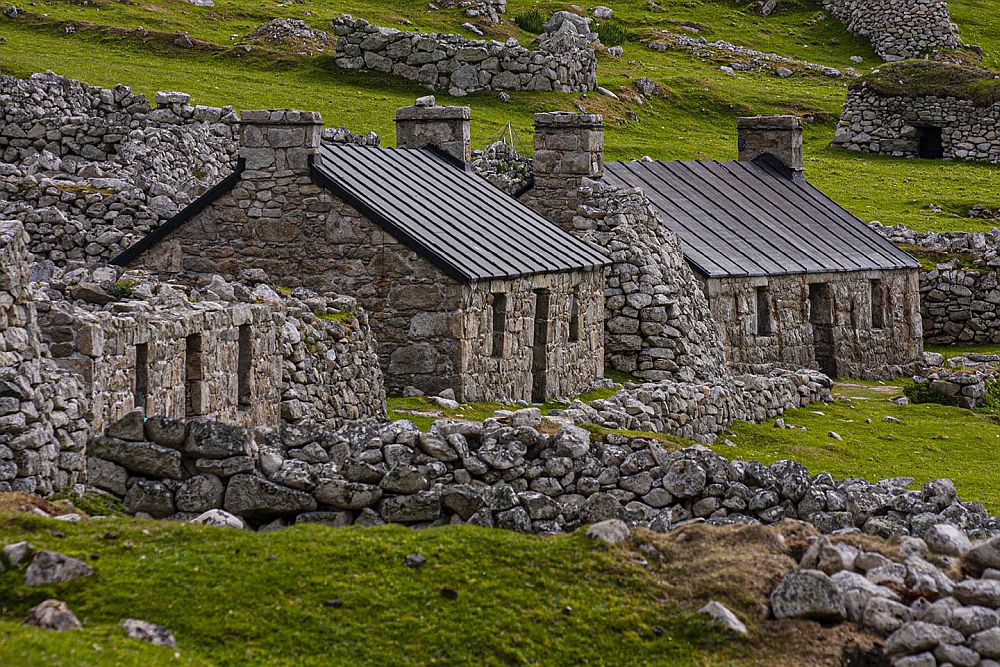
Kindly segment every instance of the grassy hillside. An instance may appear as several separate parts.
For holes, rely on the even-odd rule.
[[[802,538],[779,540],[774,529],[692,527],[666,536],[640,531],[634,543],[613,547],[593,542],[580,533],[547,538],[473,527],[449,527],[416,531],[398,526],[336,529],[307,524],[267,534],[163,522],[111,519],[69,524],[23,514],[0,514],[2,541],[23,540],[92,562],[96,575],[62,584],[31,589],[23,584],[23,570],[0,574],[0,664],[16,667],[40,665],[452,665],[803,665],[837,665],[850,629],[824,630],[812,622],[763,622],[758,609],[783,572],[792,566],[788,551],[801,548]],[[85,627],[59,634],[18,625],[32,606],[51,596],[65,600]],[[116,623],[127,616],[167,625],[177,638],[178,652],[126,639]],[[710,599],[719,599],[739,613],[752,631],[748,639],[726,635],[694,612]],[[418,570],[405,566],[405,556],[419,552],[428,559]]]
[[[517,94],[506,105],[487,92],[456,100],[439,95],[442,102],[472,106],[474,144],[481,145],[509,120],[527,140],[534,111],[582,108],[603,113],[608,121],[608,156],[612,159],[636,159],[646,154],[659,159],[732,159],[735,155],[735,117],[744,114],[785,112],[809,115],[815,121],[806,130],[807,176],[863,219],[905,224],[915,229],[984,229],[990,226],[963,216],[976,203],[999,207],[995,167],[861,156],[828,149],[848,82],[819,76],[797,76],[785,79],[762,73],[723,74],[716,63],[701,61],[683,52],[655,52],[645,47],[658,30],[682,31],[681,26],[693,27],[709,41],[718,39],[843,69],[854,54],[865,58],[861,71],[878,63],[868,44],[852,37],[834,19],[818,20],[819,7],[808,0],[782,2],[777,13],[766,19],[731,0],[663,1],[661,11],[650,10],[644,1],[607,2],[615,11],[615,19],[631,34],[621,60],[602,56],[599,71],[600,84],[617,91],[644,75],[660,84],[666,96],[643,105],[597,95]],[[357,131],[376,130],[392,143],[392,111],[426,92],[417,85],[382,75],[342,72],[333,65],[331,56],[298,57],[255,47],[249,54],[235,43],[255,26],[275,16],[303,18],[315,27],[328,29],[330,17],[344,12],[393,27],[456,32],[465,18],[460,9],[428,10],[425,0],[401,0],[390,5],[360,0],[330,4],[309,0],[279,3],[272,0],[218,0],[214,8],[194,7],[185,0],[142,2],[39,0],[28,7],[33,14],[16,20],[1,18],[0,71],[19,75],[49,69],[105,87],[123,81],[146,93],[175,88],[193,94],[195,103],[232,104],[239,108],[294,107],[322,111],[327,125],[345,125]],[[992,55],[1000,51],[1000,32],[987,0],[962,0],[951,4],[967,40],[981,43]],[[510,18],[534,6],[545,13],[569,7],[561,3],[514,0],[507,5]],[[490,29],[490,36],[528,41],[532,36],[510,22]],[[181,48],[172,43],[175,32],[190,33],[197,48]],[[936,215],[926,208],[932,202],[946,210]],[[997,65],[995,54],[986,62]]]

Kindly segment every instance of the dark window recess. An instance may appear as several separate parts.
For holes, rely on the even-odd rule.
[[[532,357],[532,401],[536,403],[544,403],[548,397],[548,358],[550,295],[549,290],[541,289],[535,291],[535,308],[534,335]]]
[[[870,280],[871,327],[875,329],[882,329],[885,325],[885,308],[884,295],[882,285],[882,280]]]
[[[574,288],[571,298],[570,310],[569,335],[569,342],[578,342],[580,333],[580,315],[579,292],[579,288]]]
[[[506,332],[507,298],[505,294],[499,293],[493,293],[492,298],[492,357],[503,357],[505,344]]]
[[[147,407],[146,403],[148,392],[148,381],[149,377],[148,368],[148,345],[144,343],[135,345],[135,370],[134,403],[135,407],[146,409]]]
[[[186,336],[185,361],[185,413],[188,418],[204,414],[202,351],[202,336],[198,334]]]
[[[237,369],[238,381],[238,405],[240,409],[248,409],[252,402],[251,379],[252,357],[252,333],[250,325],[239,325],[238,346],[238,365]]]
[[[938,127],[928,127],[917,127],[918,153],[918,157],[930,159],[940,159],[944,157],[944,148],[943,143],[942,128]]]
[[[758,336],[770,336],[772,332],[768,290],[766,286],[760,286],[755,289],[756,332]]]

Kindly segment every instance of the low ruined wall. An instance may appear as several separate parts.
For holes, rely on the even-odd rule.
[[[75,378],[60,371],[52,362],[42,341],[29,283],[27,235],[18,221],[1,221],[0,226],[0,362],[0,491],[18,491],[47,494],[76,484],[85,468],[84,451],[89,432],[83,419],[88,407],[84,392]]]
[[[447,91],[449,95],[462,96],[480,90],[516,90],[570,92],[589,91],[596,89],[597,56],[585,39],[568,32],[543,37],[535,50],[529,50],[511,39],[506,43],[481,40],[468,40],[458,35],[415,33],[380,27],[349,16],[341,16],[333,20],[333,31],[338,36],[336,64],[345,69],[383,72],[421,83],[433,89]]]
[[[831,379],[816,371],[803,369],[795,372],[776,370],[767,375],[743,375],[707,382],[671,382],[649,383],[619,392],[611,398],[584,404],[576,400],[565,413],[579,423],[593,422],[611,428],[663,433],[710,443],[733,422],[739,420],[757,423],[781,414],[786,410],[802,407],[814,402],[830,400]]]
[[[192,106],[186,93],[157,93],[155,109],[145,97],[120,84],[111,90],[95,87],[47,72],[23,80],[0,76],[0,217],[22,220],[31,237],[31,251],[40,259],[50,259],[60,265],[72,260],[96,264],[108,261],[232,171],[236,163],[237,118],[231,107]]]
[[[932,232],[914,232],[900,225],[889,227],[873,222],[870,227],[894,243],[920,247],[935,252],[960,254],[974,264],[969,267],[960,267],[956,260],[939,263],[933,270],[921,270],[919,275],[924,341],[934,344],[1000,343],[1000,231],[982,232],[951,232],[939,234]]]
[[[854,528],[877,535],[922,534],[931,524],[952,521],[975,537],[1000,528],[978,503],[960,503],[950,481],[928,482],[921,491],[906,490],[907,479],[871,484],[862,480],[836,481],[828,474],[813,476],[794,461],[779,461],[767,466],[757,462],[729,461],[700,446],[670,453],[654,441],[611,434],[594,441],[584,429],[539,416],[537,409],[526,409],[481,423],[438,422],[425,434],[406,421],[373,426],[355,425],[339,432],[292,428],[266,434],[200,421],[186,423],[157,418],[116,429],[116,438],[98,438],[91,444],[90,483],[123,497],[129,512],[188,520],[210,509],[222,508],[262,529],[309,521],[334,525],[400,523],[417,527],[463,523],[542,533],[570,531],[583,524],[614,518],[662,531],[695,518],[714,523],[773,523],[789,517],[809,521],[825,532]]]
[[[942,128],[943,158],[1000,163],[1000,102],[989,106],[981,106],[969,100],[952,97],[884,97],[865,87],[849,90],[833,142],[833,146],[850,150],[902,157],[914,157],[918,155],[920,127]]]
[[[810,311],[809,283],[829,284],[832,301],[832,351],[836,359],[836,374],[842,377],[889,378],[912,374],[921,358],[921,328],[917,298],[917,271],[896,271],[833,273],[746,279],[709,279],[707,289],[713,314],[721,329],[727,362],[736,373],[766,373],[775,366],[788,369],[819,368]],[[758,288],[766,289],[770,334],[758,336],[756,292]],[[870,280],[880,280],[882,297],[881,326],[874,326]]]
[[[876,53],[885,60],[921,57],[942,49],[959,48],[962,44],[957,27],[952,23],[947,0],[821,0],[824,7],[854,35],[870,40]]]

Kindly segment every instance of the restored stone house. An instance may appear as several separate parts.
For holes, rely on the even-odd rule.
[[[648,160],[604,164],[603,131],[599,115],[536,116],[536,132],[533,185],[520,194],[524,200],[575,233],[586,235],[591,221],[575,212],[587,208],[588,192],[598,187],[639,188],[657,211],[660,224],[679,237],[683,254],[707,297],[711,315],[720,330],[726,363],[733,372],[763,373],[772,368],[819,368],[831,376],[884,377],[910,373],[922,353],[918,274],[919,264],[811,185],[803,176],[801,120],[791,116],[743,118],[739,121],[739,160],[734,162],[659,162]],[[623,311],[641,312],[642,303],[626,304]],[[667,307],[676,311],[677,295]],[[646,336],[643,323],[636,336]]]
[[[397,119],[399,149],[320,144],[321,119],[318,113],[294,111],[246,111],[241,118],[240,164],[231,175],[114,261],[181,278],[213,274],[231,277],[248,267],[261,268],[283,285],[336,291],[354,296],[369,313],[388,387],[397,392],[410,385],[434,394],[450,387],[461,401],[525,399],[536,401],[579,393],[603,374],[604,253],[569,234],[471,172],[466,163],[469,153],[469,109],[428,106],[401,109]]]

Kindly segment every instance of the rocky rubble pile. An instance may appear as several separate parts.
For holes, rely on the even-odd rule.
[[[524,187],[531,177],[531,163],[530,159],[522,155],[506,142],[501,140],[493,143],[481,150],[474,153],[472,166],[475,172],[509,194],[514,194]]]
[[[709,42],[703,37],[694,37],[665,31],[661,31],[655,40],[648,44],[648,48],[656,51],[677,50],[683,51],[701,59],[724,63],[731,71],[747,71],[770,72],[782,78],[786,78],[796,74],[814,74],[834,78],[847,77],[856,77],[857,73],[849,67],[843,70],[743,47],[721,40]]]
[[[91,485],[121,494],[129,512],[187,520],[219,507],[257,527],[276,527],[291,522],[318,521],[334,525],[396,523],[417,526],[467,523],[542,533],[555,533],[611,518],[661,530],[695,519],[717,524],[771,522],[791,517],[811,522],[824,532],[862,531],[876,535],[923,534],[934,524],[951,521],[975,538],[1000,527],[978,504],[960,502],[948,480],[929,483],[920,491],[907,491],[908,479],[885,480],[874,485],[861,480],[836,481],[828,475],[810,476],[802,465],[784,460],[768,466],[754,462],[728,461],[702,446],[671,452],[653,440],[610,434],[596,440],[585,430],[558,418],[542,418],[537,409],[528,408],[476,423],[438,421],[424,434],[406,420],[381,425],[354,423],[336,432],[305,426],[283,426],[280,432],[244,429],[212,422],[130,417],[90,443]]]
[[[275,18],[259,26],[242,39],[241,44],[259,45],[294,49],[298,55],[310,55],[323,52],[334,44],[328,34],[321,30],[312,28],[304,21],[299,19]]]
[[[776,618],[809,618],[829,623],[847,621],[886,637],[883,650],[894,667],[995,667],[1000,659],[1000,536],[973,544],[961,529],[947,522],[928,527],[923,538],[909,537],[900,540],[895,554],[888,550],[870,551],[853,543],[821,537],[814,541],[802,558],[799,570],[788,573],[771,594],[771,610]]]
[[[157,92],[154,109],[144,97],[120,85],[108,91],[46,72],[21,80],[5,77],[0,82],[0,217],[22,220],[30,234],[33,254],[61,264],[69,261],[106,262],[168,218],[235,168],[237,119],[233,109],[190,105],[190,95],[174,92]]]
[[[565,31],[544,36],[533,51],[523,47],[513,38],[504,43],[481,40],[468,40],[459,35],[417,33],[376,26],[348,15],[333,19],[333,29],[337,39],[337,66],[345,69],[379,71],[418,82],[432,89],[447,91],[449,95],[462,96],[480,90],[518,90],[572,92],[595,90],[597,56],[584,37]]]
[[[925,359],[929,358],[935,363],[924,368],[920,374],[912,378],[919,385],[927,385],[931,390],[952,401],[959,407],[970,409],[980,407],[986,398],[989,387],[1000,378],[1000,355],[984,354],[971,354],[953,357],[944,362],[941,355],[925,354]]]
[[[877,221],[872,221],[868,226],[897,245],[910,245],[936,252],[967,254],[973,263],[989,269],[1000,269],[1000,229],[994,228],[987,232],[967,232],[963,231],[949,232],[922,232],[910,230],[903,225],[884,225]]]

